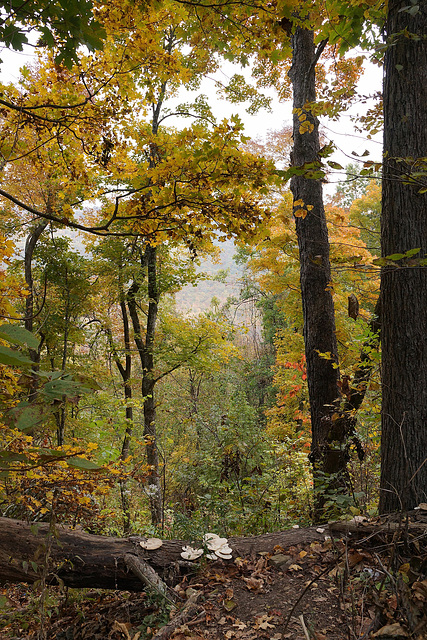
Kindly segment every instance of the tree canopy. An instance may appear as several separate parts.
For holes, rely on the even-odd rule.
[[[158,3],[112,2],[4,4],[1,37],[5,45],[20,50],[33,28],[40,36],[36,59],[22,68],[19,83],[3,83],[0,98],[1,210],[0,331],[3,491],[4,513],[21,517],[73,519],[91,523],[102,532],[111,513],[115,532],[130,531],[137,523],[163,530],[169,516],[178,528],[217,523],[228,513],[230,531],[292,525],[300,512],[307,522],[341,512],[369,512],[379,503],[386,510],[414,507],[425,500],[425,428],[415,426],[425,410],[419,372],[425,370],[425,184],[425,102],[421,79],[425,70],[424,7],[368,0],[265,4],[165,0]],[[319,126],[319,118],[337,119],[360,99],[356,87],[367,56],[387,68],[384,96],[385,164],[355,154],[346,168],[334,160],[334,145]],[[251,114],[269,105],[264,90],[274,88],[282,102],[293,97],[293,124],[272,132],[266,141],[247,139],[240,116],[219,119],[203,90],[205,79],[218,73],[225,60],[239,66],[226,82],[215,81],[219,93],[232,104],[245,103]],[[197,318],[177,306],[176,297],[182,288],[210,280],[202,261],[220,259],[222,241],[234,239],[242,276],[229,299],[216,301]],[[368,137],[381,126],[380,101],[357,123]],[[330,175],[346,175],[334,194],[325,198],[323,186]],[[42,495],[53,479],[59,490]],[[380,382],[380,339],[384,360]],[[408,213],[402,226],[402,202]],[[377,484],[382,455],[382,482]]]

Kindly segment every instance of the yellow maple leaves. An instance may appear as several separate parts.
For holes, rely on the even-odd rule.
[[[296,218],[299,217],[303,218],[303,219],[307,216],[309,212],[313,210],[313,205],[308,204],[304,204],[304,200],[297,200],[295,201],[294,202],[294,209],[293,214]]]

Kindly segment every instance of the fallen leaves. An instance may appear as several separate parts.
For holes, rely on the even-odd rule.
[[[260,592],[263,590],[264,582],[261,577],[260,579],[256,578],[252,576],[248,578],[244,577],[242,578],[245,583],[248,590],[252,590],[255,591]]]
[[[269,623],[273,620],[272,616],[266,615],[268,614],[262,614],[264,615],[256,616],[255,620],[254,629],[258,630],[259,629],[265,630],[276,627],[274,626],[276,625]]]
[[[129,632],[133,627],[129,623],[125,623],[119,622],[116,619],[113,623],[111,630],[113,632],[118,632],[124,635],[126,640],[139,640],[142,631],[138,631],[135,635],[131,636]]]
[[[409,638],[408,634],[402,627],[398,622],[393,624],[384,626],[375,633],[373,635],[374,638],[380,638],[387,639],[392,638],[397,640],[400,638]]]

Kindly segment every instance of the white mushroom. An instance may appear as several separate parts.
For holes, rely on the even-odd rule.
[[[229,546],[225,546],[215,551],[215,553],[219,558],[224,559],[231,559],[232,557],[232,550]]]
[[[227,538],[223,538],[217,537],[219,538],[211,539],[209,540],[205,543],[208,549],[212,551],[215,551],[228,543],[228,539]]]
[[[220,536],[216,535],[218,534],[208,532],[203,535],[203,541],[205,544],[216,539],[219,539]]]
[[[200,557],[203,553],[203,549],[194,549],[193,547],[189,546],[185,546],[184,545],[182,553],[181,551],[181,557],[187,560],[194,560]]]
[[[225,544],[215,550],[215,554],[217,552],[219,552],[223,554],[228,554],[232,553],[232,548],[227,544]]]
[[[163,544],[162,540],[157,538],[147,538],[147,539],[140,541],[140,546],[145,549],[148,550],[154,550],[160,548]]]

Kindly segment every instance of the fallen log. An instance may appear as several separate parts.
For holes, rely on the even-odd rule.
[[[409,511],[399,518],[399,514],[392,514],[376,520],[373,523],[366,519],[359,521],[355,519],[346,521],[336,522],[330,522],[328,526],[330,532],[332,536],[355,536],[358,538],[365,538],[382,537],[387,540],[396,539],[397,536],[405,536],[409,539],[415,537],[419,540],[427,541],[427,511],[421,511],[419,512],[415,511]]]
[[[32,524],[12,519],[0,518],[0,584],[21,582],[34,583],[44,575],[48,584],[62,583],[68,587],[118,589],[141,592],[146,586],[129,568],[132,564],[130,556],[141,559],[140,567],[147,563],[169,584],[173,583],[173,575],[179,573],[180,565],[186,565],[187,572],[190,563],[182,561],[180,554],[187,541],[179,540],[164,540],[161,548],[150,551],[141,548],[140,543],[144,536],[122,538],[94,535],[57,524],[53,531],[48,523]],[[233,557],[251,555],[263,552],[272,552],[277,545],[286,548],[292,545],[324,540],[325,532],[310,527],[250,537],[231,537],[228,542],[233,551]]]

